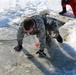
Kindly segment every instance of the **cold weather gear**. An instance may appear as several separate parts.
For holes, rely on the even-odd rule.
[[[50,48],[51,46],[51,38],[49,34],[46,34],[46,43],[47,43]]]
[[[30,18],[33,19],[34,19],[36,23],[35,28],[34,28],[32,33],[30,34],[35,35],[36,35],[39,40],[40,44],[40,50],[44,50],[46,41],[46,31],[48,31],[50,33],[52,31],[56,34],[59,34],[58,27],[58,20],[51,18],[47,16],[45,17],[47,26],[48,26],[48,28],[44,28],[46,27],[44,23],[43,17],[39,16],[34,16]],[[25,33],[23,28],[22,23],[21,24],[18,30],[17,37],[18,45],[22,45],[23,39]],[[36,32],[38,33],[33,33]],[[51,35],[52,34],[50,34],[50,35]]]
[[[40,55],[38,56],[40,57],[45,57],[46,55],[44,52],[44,50],[40,50],[35,53]]]
[[[19,45],[14,48],[16,52],[17,51],[20,52],[22,48],[22,45]]]
[[[59,43],[62,43],[63,41],[62,37],[61,37],[59,34],[56,38]]]
[[[63,0],[61,1],[62,5],[62,9],[64,10],[64,8],[66,8],[67,3],[69,5],[70,5],[75,16],[76,16],[76,1],[75,3],[76,0]],[[64,13],[63,12],[63,14],[64,14]]]
[[[58,14],[63,15],[65,12],[66,14],[66,7],[63,7],[63,10]]]
[[[56,35],[61,35],[59,34],[58,25],[64,24],[64,23],[60,21],[50,17],[48,15],[46,16],[42,16],[36,15],[29,18],[34,22],[34,27],[32,32],[28,34],[30,34],[31,35],[36,35],[39,40],[39,46],[40,44],[39,48],[40,47],[38,52],[35,54],[39,54],[39,57],[44,57],[46,54],[44,52],[45,45],[47,42],[50,47],[51,45],[50,46],[51,38],[52,37],[50,37],[53,32],[55,36]],[[17,33],[17,37],[18,45],[21,45],[22,46],[24,35],[25,34],[26,34],[28,33],[25,33],[24,27],[23,24],[24,21],[23,20],[20,24],[20,26]],[[62,41],[61,37],[57,38],[58,37],[55,37],[59,43],[62,43]],[[14,49],[17,51],[18,51],[22,49],[23,48],[18,46],[18,47]],[[59,41],[59,39],[60,39],[60,40]],[[17,50],[17,48],[18,48],[18,49]]]

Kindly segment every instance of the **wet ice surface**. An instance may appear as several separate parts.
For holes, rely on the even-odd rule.
[[[45,58],[40,58],[35,54],[38,49],[37,46],[36,48],[33,41],[29,41],[30,38],[33,39],[30,37],[28,37],[27,41],[25,37],[24,41],[23,48],[21,52],[18,52],[14,51],[13,47],[17,45],[17,44],[16,40],[8,41],[0,41],[0,49],[1,47],[0,54],[0,74],[3,75],[25,75],[23,74],[30,75],[37,75],[35,74],[40,75],[75,75],[76,71],[76,53],[74,49],[69,44],[65,42],[61,44],[59,44],[55,41],[57,40],[52,39],[54,40],[50,43],[52,43],[50,49],[47,45],[45,51],[47,55]]]
[[[46,48],[45,51],[47,55],[45,58],[39,58],[35,53],[40,49],[36,47],[34,41],[37,42],[38,42],[38,40],[37,38],[33,36],[29,36],[25,37],[23,45],[23,48],[21,52],[15,52],[13,48],[17,45],[16,36],[17,30],[21,21],[21,19],[26,18],[24,17],[30,16],[34,14],[38,14],[43,9],[48,9],[49,11],[49,7],[53,10],[57,12],[61,11],[61,8],[58,1],[60,0],[53,1],[55,0],[51,0],[52,3],[50,5],[50,0],[48,4],[47,1],[48,0],[42,0],[42,3],[41,0],[30,0],[30,3],[29,0],[26,0],[26,4],[22,4],[25,2],[21,0],[20,1],[16,8],[13,8],[12,7],[8,10],[9,9],[1,10],[0,11],[0,43],[0,74],[3,75],[75,75],[76,73],[76,46],[75,48],[76,42],[76,20],[72,21],[71,20],[69,21],[63,26],[60,29],[61,36],[63,37],[64,41],[62,44],[57,43],[57,41],[53,39],[52,43],[51,41],[51,45],[50,49],[46,44]],[[24,6],[19,6],[19,4],[26,5]],[[13,5],[15,7],[15,4],[12,3]],[[57,7],[56,5],[57,3]],[[47,5],[49,6],[46,6]]]

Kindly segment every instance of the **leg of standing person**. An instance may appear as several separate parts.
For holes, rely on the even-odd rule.
[[[62,0],[61,3],[62,7],[62,11],[58,13],[61,15],[64,15],[62,14],[66,13],[66,4],[69,3],[65,0]]]
[[[74,0],[69,0],[69,4],[71,7],[74,15],[76,16],[76,3],[74,3]]]

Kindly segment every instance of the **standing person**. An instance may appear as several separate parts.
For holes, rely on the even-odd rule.
[[[69,4],[71,6],[73,13],[75,16],[76,18],[76,0],[61,0],[62,10],[62,11],[58,13],[61,15],[62,15],[67,12],[66,9],[66,5]]]
[[[60,44],[61,42],[62,44],[63,40],[59,33],[58,26],[57,27],[58,23],[57,24],[58,20],[52,18],[45,16],[47,17],[38,16],[40,15],[37,15],[33,16],[29,18],[24,19],[24,21],[22,21],[19,28],[17,33],[17,37],[18,45],[14,48],[16,52],[17,51],[20,52],[22,48],[22,45],[24,34],[27,33],[25,34],[29,33],[31,35],[36,35],[39,40],[40,46],[39,52],[38,50],[36,54],[39,54],[40,57],[44,57],[46,54],[44,52],[45,44],[47,39],[50,39],[48,37],[47,30],[48,32],[51,36],[51,32],[52,30],[55,34],[55,37]]]

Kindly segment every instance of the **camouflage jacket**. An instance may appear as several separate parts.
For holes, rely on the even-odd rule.
[[[40,50],[44,50],[46,41],[46,33],[47,29],[49,32],[53,31],[57,34],[59,34],[58,27],[57,29],[57,24],[55,20],[55,19],[48,17],[34,16],[30,18],[32,18],[35,22],[35,26],[36,25],[32,33],[30,34],[35,35],[36,35],[39,40],[40,44]],[[22,45],[23,40],[25,32],[24,31],[23,26],[22,28],[22,23],[21,23],[17,33],[17,37],[18,45]],[[49,28],[46,28],[45,24],[47,24],[49,25]],[[47,23],[45,23],[45,22],[46,22]]]

